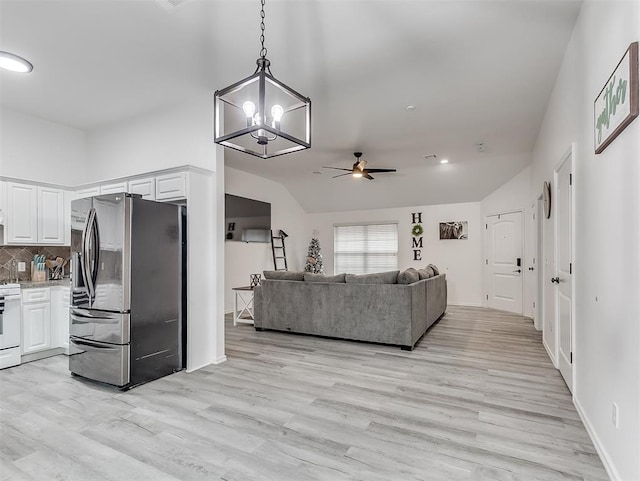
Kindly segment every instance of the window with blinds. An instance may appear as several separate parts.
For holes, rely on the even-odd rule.
[[[386,224],[350,225],[334,226],[334,274],[343,273],[364,274],[394,270],[398,270],[398,235],[396,222]]]

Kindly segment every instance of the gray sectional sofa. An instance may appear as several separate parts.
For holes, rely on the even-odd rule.
[[[382,275],[356,276],[351,274],[327,277],[325,282],[317,276],[306,274],[306,280],[292,280],[305,273],[289,273],[288,279],[264,279],[254,292],[254,325],[257,330],[267,329],[370,342],[398,345],[410,351],[431,325],[445,313],[447,302],[446,276],[442,274],[420,280],[408,279],[397,272]],[[395,283],[382,283],[380,279],[384,279]],[[397,284],[398,277],[403,282],[413,283]]]

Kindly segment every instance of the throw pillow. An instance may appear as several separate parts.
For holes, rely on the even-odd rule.
[[[304,280],[304,272],[288,271],[263,271],[264,279],[279,280],[302,281]]]
[[[421,280],[431,278],[429,277],[433,277],[433,271],[429,268],[425,269],[420,269],[417,271],[419,275],[419,279]]]
[[[332,276],[327,276],[320,274],[310,273],[304,272],[304,282],[311,282],[334,283],[345,283],[345,273]]]
[[[433,269],[434,275],[439,275],[440,273],[438,269],[435,265],[431,264],[430,264],[426,267],[429,267]]]
[[[420,279],[419,272],[413,268],[409,268],[402,272],[398,276],[398,284],[411,284],[418,281]]]
[[[352,274],[346,274],[345,279],[346,283],[369,284],[396,284],[399,272],[400,271],[391,271],[379,273],[358,275]]]

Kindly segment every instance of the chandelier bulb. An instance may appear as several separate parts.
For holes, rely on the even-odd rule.
[[[278,104],[276,104],[271,108],[271,112],[273,119],[273,121],[279,123],[281,120],[284,114],[284,110],[282,106]]]
[[[252,101],[247,101],[243,103],[242,107],[245,114],[247,118],[252,118],[255,112],[255,105]]]

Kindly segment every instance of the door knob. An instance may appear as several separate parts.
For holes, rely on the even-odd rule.
[[[555,278],[551,278],[551,282],[554,283],[559,284],[560,280],[559,277],[553,277]]]
[[[515,273],[521,273],[521,269],[517,269],[517,270],[512,271]]]

